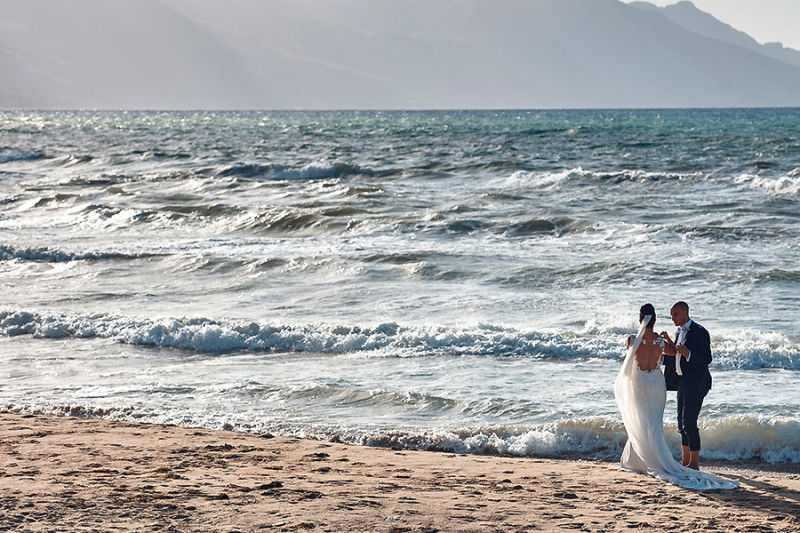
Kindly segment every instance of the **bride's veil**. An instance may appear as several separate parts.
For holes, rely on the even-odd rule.
[[[635,354],[642,341],[646,328],[652,317],[649,315],[642,318],[639,329],[636,336],[632,341],[614,384],[615,399],[622,415],[623,420],[627,424],[636,423],[637,411],[634,406],[633,375],[636,370]]]

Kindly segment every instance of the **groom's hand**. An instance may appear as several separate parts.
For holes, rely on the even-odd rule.
[[[687,358],[689,357],[690,352],[688,348],[684,345],[680,344],[682,345],[677,345],[675,349],[682,357]]]

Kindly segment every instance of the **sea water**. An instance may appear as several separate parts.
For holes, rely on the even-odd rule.
[[[655,329],[675,333],[667,315],[672,302],[683,299],[712,336],[714,386],[700,415],[704,458],[786,464],[800,461],[800,109],[754,110],[444,111],[399,112],[0,112],[0,406],[6,411],[52,413],[314,437],[361,444],[524,456],[618,457],[626,437],[611,391],[628,333],[636,331],[639,306],[651,301],[660,315]],[[668,393],[665,423],[671,447],[678,452],[674,393]]]

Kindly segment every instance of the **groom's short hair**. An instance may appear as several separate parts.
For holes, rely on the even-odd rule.
[[[689,306],[686,302],[682,301],[677,301],[673,306],[673,308],[678,308],[683,310],[687,312],[689,311]]]

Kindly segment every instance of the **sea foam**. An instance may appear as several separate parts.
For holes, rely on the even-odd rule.
[[[800,194],[800,166],[786,175],[775,177],[765,177],[757,175],[748,174],[744,174],[736,178],[734,182],[741,185],[746,185],[750,187],[760,189],[778,195],[796,195]]]
[[[630,170],[608,171],[604,172],[584,169],[580,166],[564,170],[552,172],[522,171],[517,171],[504,180],[504,184],[512,188],[530,187],[543,188],[560,186],[577,181],[604,182],[617,183],[634,182],[639,183],[695,181],[703,179],[705,175],[701,173],[674,173],[658,172],[636,169]]]
[[[618,459],[627,440],[625,429],[621,422],[599,417],[581,419],[563,420],[532,427],[515,427],[511,426],[457,429],[416,433],[394,432],[381,434],[325,432],[303,432],[301,435],[373,446],[409,448],[443,452],[488,455],[511,455],[525,457],[549,456],[554,457],[575,456],[614,460]],[[792,419],[740,415],[714,420],[700,422],[704,458],[737,462],[750,461],[774,464],[800,463],[800,422]],[[665,423],[665,437],[669,446],[677,456],[680,449],[680,436],[674,423]]]
[[[329,426],[311,426],[286,421],[243,417],[231,412],[228,416],[197,412],[147,412],[131,407],[90,407],[77,404],[29,405],[0,404],[0,412],[31,413],[126,421],[175,424],[214,429],[276,434],[325,440],[360,445],[464,454],[491,455],[509,455],[521,457],[586,457],[617,461],[628,438],[621,421],[598,417],[561,420],[535,426],[503,426],[443,429],[426,431],[402,430],[385,431]],[[714,460],[776,464],[800,464],[800,422],[792,418],[749,415],[736,415],[713,420],[700,420],[700,429],[703,440],[703,458]],[[680,448],[680,437],[674,422],[665,422],[665,438],[677,459]]]

